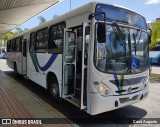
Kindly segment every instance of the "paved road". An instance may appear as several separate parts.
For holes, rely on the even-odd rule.
[[[150,81],[150,90],[148,98],[139,103],[129,106],[123,108],[108,112],[100,114],[95,116],[91,116],[86,113],[87,112],[81,111],[79,109],[68,102],[67,101],[63,101],[60,103],[55,102],[55,101],[48,97],[48,95],[46,91],[45,90],[34,83],[28,80],[22,79],[24,78],[18,78],[20,79],[15,79],[19,82],[30,91],[34,93],[39,97],[45,101],[50,105],[66,116],[68,118],[72,118],[70,119],[74,122],[75,119],[71,119],[74,118],[84,118],[88,119],[93,118],[104,118],[107,122],[108,118],[133,118],[140,118],[138,119],[145,118],[160,118],[160,99],[159,95],[160,87],[160,82]],[[89,126],[102,127],[113,127],[126,127],[130,126],[137,127],[142,127],[140,126],[147,127],[151,126],[154,127],[160,127],[160,125],[134,124],[116,125],[118,124],[102,124],[104,123],[100,124],[89,125],[83,124],[77,124],[80,126],[84,126],[91,127]],[[13,72],[5,65],[5,61],[4,60],[0,60],[0,70],[5,71],[6,74],[13,78],[15,78]]]
[[[151,73],[158,74],[160,74],[160,65],[151,65]]]

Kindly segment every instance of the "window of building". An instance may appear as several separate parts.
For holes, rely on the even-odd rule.
[[[36,52],[45,53],[47,51],[47,47],[48,35],[48,28],[47,28],[37,31],[36,36]]]
[[[63,30],[65,27],[65,22],[55,25],[51,26],[49,32],[49,37],[48,48],[48,52],[51,53],[57,53],[62,54],[63,52]]]
[[[35,32],[32,32],[30,35],[30,43],[29,50],[31,53],[34,52],[35,48]]]
[[[15,46],[15,51],[17,52],[21,52],[22,50],[22,42],[20,37],[16,39]]]

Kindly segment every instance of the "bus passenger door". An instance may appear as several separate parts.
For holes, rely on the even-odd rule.
[[[87,73],[88,69],[87,71],[88,57],[88,48],[90,36],[90,28],[88,23],[83,23],[83,39],[82,54],[82,70],[81,85],[81,109],[86,109],[87,105]]]
[[[27,51],[27,39],[24,39],[22,43],[23,46],[22,50],[22,54],[23,58],[22,59],[23,63],[22,64],[22,74],[24,75],[28,74],[26,73],[27,71],[27,57],[26,59]]]
[[[75,44],[76,40],[76,36],[74,32],[70,30],[66,29],[64,29],[64,37],[63,54],[63,81],[62,96],[63,98],[67,97],[71,97],[75,95],[76,76],[76,48]]]

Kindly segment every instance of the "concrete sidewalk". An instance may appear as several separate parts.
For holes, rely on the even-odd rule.
[[[64,118],[66,117],[53,107],[48,104],[43,100],[36,95],[14,79],[6,74],[2,71],[0,70],[0,112],[0,118]],[[72,126],[77,126],[75,125],[63,125],[59,124],[55,125],[48,125],[44,124],[46,125],[31,125],[33,126],[25,125],[28,127],[33,127],[31,126],[38,127],[42,127],[40,126],[47,127],[51,127],[56,126],[60,127],[65,126],[65,127]],[[19,127],[25,126],[23,125],[16,125]],[[8,127],[8,126],[4,125],[4,127]],[[9,126],[10,127],[13,127],[13,125]]]

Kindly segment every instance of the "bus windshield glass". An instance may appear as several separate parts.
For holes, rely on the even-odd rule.
[[[134,12],[121,8],[108,5],[98,4],[96,7],[96,12],[104,12],[106,15],[107,20],[106,18],[106,20],[110,22],[114,21],[123,23],[128,24],[133,26],[137,26],[143,29],[147,29],[146,21],[145,18]],[[103,16],[105,15],[98,15],[94,18],[99,21],[99,20],[104,21],[104,17]]]
[[[120,29],[124,37],[124,38],[123,42],[122,40],[119,33],[114,25],[108,25],[110,24],[106,25],[106,41],[107,42],[103,43],[98,42],[97,37],[95,41],[96,43],[94,62],[98,70],[108,73],[127,74],[134,74],[142,72],[148,69],[149,67],[149,41],[149,36],[147,32],[142,31],[135,29],[132,28],[119,26]],[[96,23],[96,32],[97,34],[97,29],[98,23]]]

